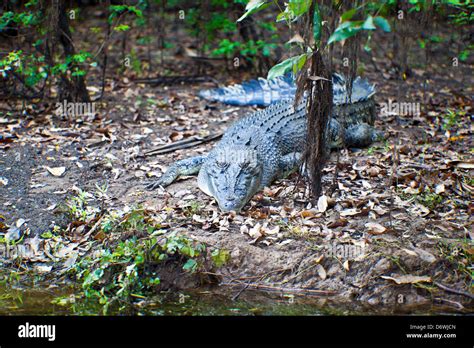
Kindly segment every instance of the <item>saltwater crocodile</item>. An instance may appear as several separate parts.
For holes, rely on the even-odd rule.
[[[240,85],[205,91],[199,95],[204,98],[236,105],[271,105],[264,109],[255,112],[237,121],[227,130],[218,144],[206,155],[198,156],[178,161],[170,167],[164,175],[148,187],[152,189],[170,184],[180,176],[198,173],[198,186],[205,193],[215,198],[222,211],[240,211],[256,192],[271,184],[275,180],[298,168],[301,162],[306,132],[306,97],[302,97],[298,105],[294,108],[294,94],[296,89],[292,80],[285,76],[270,82],[263,79],[256,80]],[[366,80],[358,77],[354,80],[350,102],[348,102],[344,78],[336,73],[333,77],[333,113],[328,126],[328,147],[337,148],[344,144],[348,147],[366,147],[380,136],[373,128],[375,116],[375,105],[372,97],[376,89]],[[341,124],[347,124],[343,133]]]

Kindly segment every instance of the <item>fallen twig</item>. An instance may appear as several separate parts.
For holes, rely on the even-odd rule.
[[[474,299],[474,295],[470,293],[448,287],[438,282],[433,282],[433,284],[446,291],[452,293],[465,296],[469,298]]]
[[[160,76],[152,78],[148,78],[136,79],[132,81],[135,83],[139,83],[155,85],[172,85],[184,83],[196,83],[213,82],[217,84],[217,81],[213,77],[209,76],[201,75],[196,76]]]
[[[144,155],[146,156],[150,156],[163,154],[176,151],[177,150],[193,147],[211,141],[218,139],[222,137],[222,133],[215,134],[209,135],[205,137],[194,136],[181,140],[168,144],[163,145],[151,150],[145,152]]]

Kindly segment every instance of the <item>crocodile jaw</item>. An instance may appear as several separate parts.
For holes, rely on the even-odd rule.
[[[213,182],[207,172],[205,163],[199,172],[198,177],[198,187],[206,194],[214,198],[217,202],[220,210],[224,212],[229,212],[231,211],[240,212],[241,210],[261,187],[260,188],[261,175],[259,174],[252,177],[250,186],[244,196],[240,195],[233,194],[229,195],[225,195],[219,194],[217,189],[214,187]]]
[[[203,168],[199,173],[198,178],[198,186],[205,194],[214,198],[218,204],[220,211],[227,212],[234,211],[238,213],[244,207],[254,194],[252,192],[248,197],[248,198],[240,201],[236,201],[234,204],[230,204],[227,202],[220,201],[218,195],[213,193],[215,190],[210,180],[208,175]]]

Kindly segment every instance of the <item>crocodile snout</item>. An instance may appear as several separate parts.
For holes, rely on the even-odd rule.
[[[239,203],[238,200],[234,199],[227,199],[227,200],[223,202],[220,204],[221,208],[221,210],[226,212],[234,210],[235,211],[239,211],[241,208]]]

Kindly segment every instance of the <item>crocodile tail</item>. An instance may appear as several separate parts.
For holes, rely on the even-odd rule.
[[[285,99],[294,98],[296,91],[296,85],[292,74],[288,74],[269,80],[261,78],[225,87],[215,89],[203,90],[199,92],[199,96],[204,99],[228,104],[241,106],[245,105],[268,106],[276,103]],[[375,93],[375,87],[365,79],[358,77],[354,80],[353,85],[351,100],[348,100],[346,88],[346,80],[342,75],[335,73],[332,78],[333,80],[333,88],[334,104],[338,105],[359,102],[367,100]]]
[[[350,100],[347,92],[346,85],[346,81],[345,77],[339,74],[335,73],[333,75],[333,100],[335,105],[350,104],[366,101],[372,97],[376,93],[375,85],[371,84],[367,79],[359,77],[359,76],[354,79],[352,86],[352,92]]]
[[[198,93],[200,97],[210,101],[214,101],[232,105],[247,105],[268,106],[276,103],[282,100],[294,97],[296,90],[296,86],[292,74],[288,74],[269,80],[261,78],[221,88],[205,90]]]

